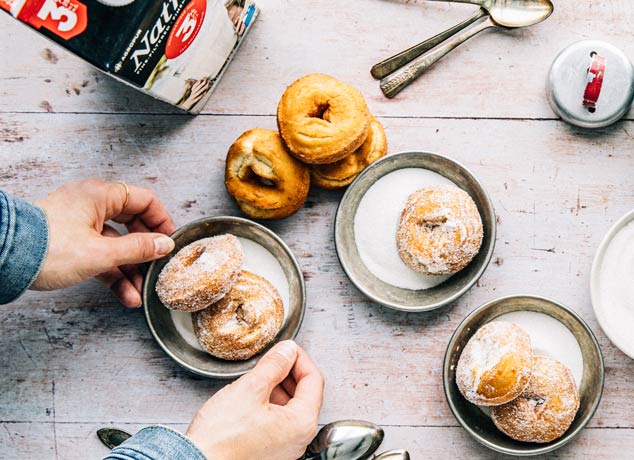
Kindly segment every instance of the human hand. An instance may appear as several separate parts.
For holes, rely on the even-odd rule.
[[[31,290],[52,290],[70,286],[91,278],[96,277],[110,288],[123,304],[130,307],[140,306],[143,277],[137,264],[166,256],[174,247],[174,241],[167,236],[175,231],[175,225],[158,198],[148,189],[128,185],[129,199],[124,184],[93,180],[65,184],[36,204],[44,210],[49,224],[49,248],[41,270]],[[122,236],[113,228],[105,223],[110,220],[126,225],[129,234]]]
[[[322,403],[324,380],[316,366],[306,353],[292,341],[282,341],[262,357],[254,369],[218,392],[201,407],[190,424],[186,434],[203,452],[209,459],[222,460],[295,460],[301,457],[317,432],[318,418]]]
[[[209,79],[203,78],[192,83],[188,83],[191,87],[191,91],[189,95],[180,105],[184,110],[191,110],[192,107],[201,100],[211,87],[211,83]]]

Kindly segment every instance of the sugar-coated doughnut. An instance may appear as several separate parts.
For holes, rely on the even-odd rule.
[[[468,194],[459,188],[442,186],[422,189],[415,192],[410,195],[401,214],[397,232],[397,245],[400,256],[404,263],[417,272],[429,275],[453,274],[465,268],[479,251],[483,237],[483,227],[481,217],[473,200]]]
[[[569,369],[561,363],[553,358],[542,356],[535,356],[532,362],[532,375],[529,383],[520,396],[507,404],[491,408],[491,417],[498,429],[514,439],[523,442],[546,443],[559,438],[566,432],[572,423],[579,407],[579,398],[574,379]]]
[[[527,386],[531,377],[532,359],[532,349],[529,335],[518,326],[512,323],[500,321],[493,321],[483,326],[469,339],[460,356],[456,369],[456,382],[459,390],[467,400],[474,404],[486,406],[495,406],[506,403],[518,397]]]
[[[386,155],[387,151],[387,141],[384,129],[380,122],[371,115],[370,128],[367,138],[359,148],[351,154],[334,163],[321,165],[314,165],[311,172],[311,180],[313,184],[325,189],[338,189],[348,186],[362,170],[378,159]]]
[[[194,331],[202,347],[206,349],[210,354],[219,358],[229,360],[246,360],[263,350],[277,335],[282,325],[284,317],[284,307],[279,293],[269,281],[253,273],[243,270],[239,275],[237,280],[231,289],[221,300],[210,307],[193,314],[192,319]]]
[[[291,153],[304,162],[310,164],[326,164],[335,162],[357,150],[367,137],[370,123],[370,115],[365,101],[361,93],[353,87],[327,75],[315,73],[304,76],[297,80],[288,87],[283,94],[277,109],[277,120],[280,133]]]
[[[225,173],[225,184],[228,192],[236,201],[241,210],[252,218],[263,219],[280,219],[295,213],[303,204],[307,196],[310,183],[310,172],[308,167],[289,154],[279,134],[275,131],[257,128],[243,133],[231,146],[227,155]]]
[[[194,312],[205,308],[222,298],[229,290],[239,274],[242,263],[242,249],[239,241],[234,235],[224,234],[195,241],[181,249],[164,267],[158,277],[156,285],[156,291],[162,303],[169,309],[187,312]]]

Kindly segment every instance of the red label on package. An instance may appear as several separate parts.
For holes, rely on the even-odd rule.
[[[206,11],[207,0],[192,0],[183,10],[175,22],[167,40],[165,48],[165,56],[169,59],[173,59],[179,56],[192,44],[199,32],[203,24]]]
[[[44,28],[63,39],[68,40],[84,32],[88,23],[86,6],[78,0],[27,0],[17,15],[17,18],[31,25],[37,29]]]

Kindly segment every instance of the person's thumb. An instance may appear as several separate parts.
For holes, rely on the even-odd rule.
[[[104,237],[103,242],[106,246],[107,256],[110,260],[113,266],[117,266],[147,262],[167,255],[174,249],[175,243],[171,238],[163,234],[157,233],[132,233],[114,238]]]
[[[286,340],[278,343],[267,352],[259,361],[252,371],[245,375],[247,381],[260,389],[264,392],[263,396],[267,399],[273,389],[287,377],[291,371],[297,358],[298,348],[296,343],[291,340]]]

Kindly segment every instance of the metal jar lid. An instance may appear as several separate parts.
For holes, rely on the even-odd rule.
[[[601,41],[585,40],[573,44],[562,51],[555,59],[550,70],[548,82],[548,98],[553,111],[565,121],[584,128],[598,128],[607,126],[616,122],[628,112],[634,97],[634,67],[625,54],[613,45]],[[583,101],[592,84],[597,91],[593,102]],[[598,75],[594,73],[598,58],[602,66],[598,90],[596,86]]]

